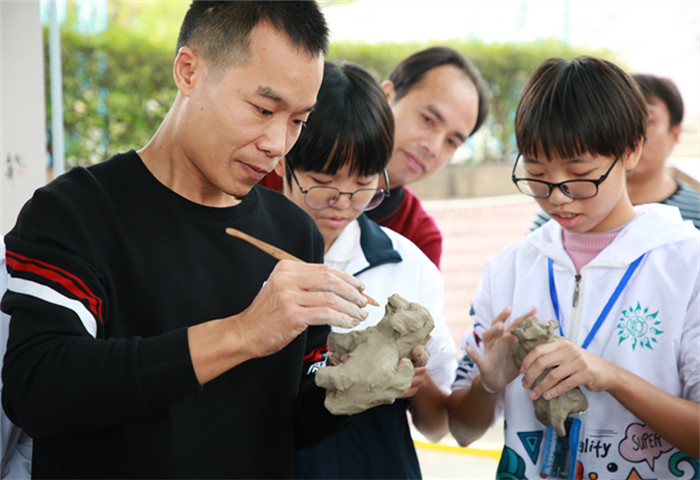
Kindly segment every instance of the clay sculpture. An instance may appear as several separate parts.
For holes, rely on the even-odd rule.
[[[555,398],[548,400],[541,397],[533,401],[536,418],[545,425],[551,425],[559,436],[566,436],[566,430],[564,424],[565,419],[571,414],[581,412],[588,407],[587,399],[578,386]],[[533,316],[526,319],[524,323],[518,328],[513,329],[511,333],[516,336],[517,340],[513,347],[513,355],[516,363],[519,367],[530,350],[539,344],[559,341],[563,338],[555,334],[559,323],[553,319],[549,322],[542,324],[537,317]],[[533,383],[532,388],[539,384],[552,368],[543,371],[541,375]]]
[[[402,358],[411,358],[411,353],[415,346],[426,344],[434,327],[434,322],[428,310],[419,304],[409,302],[397,294],[393,294],[388,300],[383,318],[377,325],[364,330],[345,333],[331,333],[328,339],[329,349],[335,358],[347,357],[347,361],[334,366],[327,366],[318,370],[315,377],[316,385],[332,390],[325,400],[325,406],[333,414],[354,414],[396,398],[409,389],[413,376],[413,366],[411,362],[398,362]]]

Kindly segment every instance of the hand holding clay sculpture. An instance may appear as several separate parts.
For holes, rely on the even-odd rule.
[[[329,349],[336,358],[347,356],[347,361],[335,366],[327,366],[318,370],[315,380],[318,386],[330,389],[331,393],[325,398],[325,407],[335,415],[359,413],[373,406],[395,399],[410,388],[414,370],[411,361],[399,362],[403,358],[410,358],[413,350],[416,346],[426,344],[434,327],[434,322],[428,310],[419,304],[409,302],[395,293],[388,300],[384,317],[377,325],[361,331],[354,331],[347,333],[331,333],[328,339]]]
[[[566,436],[564,422],[569,414],[580,412],[586,409],[588,405],[587,399],[578,386],[555,398],[548,400],[541,397],[533,401],[536,418],[545,425],[551,425],[559,436]],[[554,333],[559,325],[555,319],[546,324],[541,323],[537,317],[533,316],[526,319],[524,323],[518,328],[513,329],[511,333],[516,336],[517,340],[513,347],[513,358],[519,367],[530,350],[539,344],[559,341],[563,338]],[[532,388],[538,385],[552,368],[543,371],[533,384]]]

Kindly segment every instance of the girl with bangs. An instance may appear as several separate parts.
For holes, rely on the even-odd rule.
[[[644,99],[633,79],[611,62],[590,57],[579,57],[572,60],[549,59],[538,68],[524,90],[516,112],[516,133],[519,152],[511,179],[522,193],[532,197],[553,220],[488,260],[471,311],[475,329],[462,339],[463,355],[448,403],[451,433],[464,446],[479,438],[500,415],[505,415],[505,445],[498,468],[498,478],[697,478],[700,449],[700,307],[699,299],[700,233],[689,221],[683,221],[677,208],[658,204],[633,206],[626,191],[626,174],[640,159],[647,117]],[[585,412],[568,418],[566,435],[561,437],[537,420],[532,403],[535,399],[553,399],[578,386],[589,403]],[[539,345],[517,367],[511,351],[516,338],[510,331],[536,312],[541,322],[556,320],[561,341]]]
[[[364,213],[376,207],[388,195],[389,187],[385,168],[393,147],[394,122],[392,112],[381,88],[371,75],[360,66],[349,63],[338,65],[327,62],[315,109],[311,114],[296,144],[275,170],[284,180],[283,193],[313,218],[325,241],[324,263],[355,276],[365,284],[366,291],[382,301],[396,292],[408,301],[421,304],[430,311],[436,326],[427,345],[430,355],[426,366],[423,351],[414,351],[415,374],[410,389],[392,404],[379,405],[354,416],[348,427],[338,434],[313,447],[302,450],[296,456],[296,478],[420,478],[421,474],[407,418],[410,410],[413,424],[428,438],[436,442],[448,432],[445,403],[456,366],[455,345],[444,317],[444,283],[439,270],[418,247],[400,234],[374,223]],[[377,324],[384,315],[384,308],[368,307],[369,317],[354,329],[363,329]],[[346,332],[350,329],[333,329],[338,332]]]

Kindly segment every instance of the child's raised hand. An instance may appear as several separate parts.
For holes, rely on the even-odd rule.
[[[578,386],[584,385],[589,391],[594,392],[608,390],[613,384],[617,366],[565,339],[560,341],[538,345],[530,351],[523,361],[520,372],[524,374],[522,387],[529,388],[545,369],[553,368],[530,393],[530,398],[534,400],[542,396],[546,399],[552,399]]]
[[[470,346],[466,346],[466,351],[469,356],[479,368],[482,384],[487,391],[494,392],[500,391],[509,383],[516,378],[519,372],[512,354],[512,347],[517,338],[509,332],[514,328],[518,327],[530,316],[534,315],[535,309],[516,319],[509,327],[505,329],[505,323],[511,313],[511,307],[506,307],[493,321],[491,326],[485,330],[482,336],[482,340],[484,347],[483,355]]]

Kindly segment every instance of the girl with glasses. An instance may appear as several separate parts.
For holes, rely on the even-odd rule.
[[[498,470],[498,478],[697,478],[700,449],[700,279],[700,232],[682,219],[676,207],[656,204],[633,206],[626,191],[626,173],[639,162],[647,115],[644,100],[633,80],[613,63],[588,56],[571,60],[551,59],[541,64],[525,88],[516,111],[515,128],[519,151],[511,181],[554,219],[488,261],[471,310],[474,329],[462,341],[464,352],[448,403],[451,432],[463,446],[479,438],[498,416],[505,415],[505,444]],[[568,418],[566,435],[561,437],[537,419],[531,402],[539,398],[553,399],[579,386],[589,404],[583,413]],[[541,322],[556,320],[561,341],[536,346],[518,367],[511,352],[515,337],[510,331],[536,312]]]
[[[392,404],[377,406],[357,415],[345,430],[321,443],[298,452],[296,459],[296,478],[419,478],[420,471],[408,424],[407,411],[412,413],[413,423],[427,437],[437,441],[448,432],[445,403],[456,365],[456,349],[443,315],[444,293],[443,279],[437,268],[418,247],[401,235],[374,223],[363,213],[379,205],[390,189],[385,168],[392,151],[394,127],[392,112],[379,85],[365,69],[347,62],[338,66],[327,62],[316,104],[296,144],[275,170],[284,180],[283,191],[288,198],[313,218],[325,241],[325,264],[356,276],[365,284],[366,291],[382,303],[394,292],[430,310],[436,326],[427,345],[430,355],[427,366],[416,366],[413,382],[409,390]],[[377,324],[384,315],[384,308],[368,307],[369,317],[355,329],[363,329]],[[345,333],[349,329],[334,329]]]

